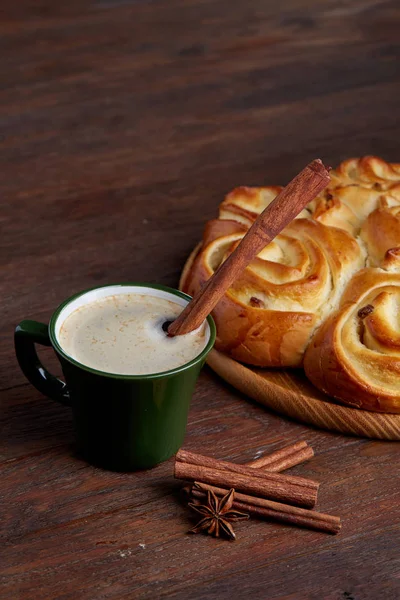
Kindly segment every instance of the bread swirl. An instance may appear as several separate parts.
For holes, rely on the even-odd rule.
[[[360,236],[366,246],[368,253],[368,265],[373,266],[379,266],[385,256],[387,250],[396,247],[400,247],[400,203],[397,204],[391,196],[381,196],[378,207],[368,215],[361,228]]]
[[[326,393],[350,405],[376,411],[387,412],[400,412],[400,329],[399,325],[400,303],[400,247],[387,252],[381,268],[367,268],[360,271],[352,278],[343,295],[339,309],[329,316],[321,326],[312,340],[305,353],[304,366],[306,374],[313,384]]]
[[[216,348],[230,355],[237,360],[260,366],[300,366],[305,349],[313,332],[324,317],[339,301],[342,290],[353,273],[364,265],[365,258],[362,248],[347,232],[334,228],[326,227],[311,219],[297,218],[270,244],[260,253],[228,291],[212,313],[217,325]],[[266,204],[260,201],[261,194],[269,199],[268,194],[261,188],[251,191],[251,201],[246,206],[246,200],[249,194],[248,188],[242,188],[234,192],[235,203],[223,203],[221,207],[225,216],[241,215],[242,221],[219,219],[209,222],[205,229],[202,247],[187,276],[182,282],[182,289],[193,296],[218,267],[235,248],[250,224]]]
[[[400,246],[400,164],[390,164],[376,157],[345,160],[332,174],[331,184],[279,236],[260,253],[223,297],[213,312],[217,327],[216,348],[242,362],[263,367],[302,367],[305,352],[315,334],[314,342],[307,355],[307,372],[317,386],[337,398],[349,403],[349,393],[343,389],[345,378],[335,380],[331,377],[328,387],[320,371],[317,353],[332,351],[332,318],[339,319],[337,310],[344,311],[343,302],[349,302],[351,294],[367,281],[389,282],[399,276],[393,270],[397,264],[397,250]],[[202,243],[186,267],[181,280],[181,288],[193,296],[234,249],[252,223],[282,188],[272,187],[240,187],[229,193],[221,204],[218,218],[206,224]],[[361,390],[353,404],[374,410],[397,410],[389,391],[387,400],[383,390],[378,397],[374,393],[363,402]],[[374,318],[389,307],[397,306],[392,293],[393,284],[389,283],[390,295],[379,297],[374,306]],[[358,363],[357,369],[361,372],[364,360],[378,360],[377,351],[369,347]],[[385,348],[389,366],[396,356]],[[377,344],[376,339],[366,330],[371,344]]]
[[[388,190],[399,185],[400,179],[400,163],[388,163],[379,157],[373,156],[364,156],[366,157],[348,159],[342,162],[336,169],[331,172],[331,181],[329,187],[334,188],[345,185],[355,185],[370,188],[374,187],[381,190]]]
[[[361,159],[351,159],[342,163],[336,170],[331,172],[331,181],[327,189],[308,206],[312,214],[312,218],[326,225],[338,227],[349,231],[352,235],[357,236],[365,220],[373,211],[382,206],[382,200],[389,206],[400,206],[400,164],[391,165],[376,157],[365,157]]]

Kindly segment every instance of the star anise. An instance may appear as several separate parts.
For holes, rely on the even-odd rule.
[[[202,484],[194,483],[193,488],[203,492],[207,492],[207,500],[205,504],[198,504],[191,502],[188,505],[194,510],[204,516],[195,527],[189,531],[194,533],[198,533],[205,530],[209,534],[219,538],[221,532],[231,539],[236,539],[234,531],[230,522],[249,519],[249,515],[232,509],[235,490],[231,489],[226,495],[219,499],[217,497],[213,491],[207,490],[200,485]]]

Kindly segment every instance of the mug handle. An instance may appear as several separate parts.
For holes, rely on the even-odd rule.
[[[35,348],[35,343],[47,346],[52,346],[48,332],[48,326],[39,322],[28,320],[24,320],[16,327],[14,338],[16,355],[20,366],[24,374],[30,382],[42,393],[52,399],[64,405],[71,406],[71,401],[69,392],[67,388],[67,384],[47,371],[40,361]]]

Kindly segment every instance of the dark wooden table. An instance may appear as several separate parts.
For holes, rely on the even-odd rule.
[[[281,3],[264,0],[72,0],[66,4],[43,0],[3,0],[0,10],[0,45],[1,341],[1,599],[90,600],[167,597],[200,599],[265,598],[344,600],[400,598],[399,531],[400,516],[399,445],[346,437],[312,429],[268,412],[231,389],[206,368],[201,375],[192,404],[185,447],[218,457],[242,461],[302,438],[315,447],[316,459],[292,471],[322,481],[319,509],[343,517],[343,532],[337,537],[254,520],[237,527],[238,539],[235,543],[186,534],[191,522],[188,511],[179,503],[179,484],[172,478],[172,460],[148,472],[117,474],[90,467],[74,454],[70,412],[40,395],[26,382],[15,361],[12,342],[13,327],[24,317],[46,321],[59,302],[76,291],[98,284],[130,280],[148,280],[176,286],[183,262],[225,193],[239,184],[283,184],[316,155],[333,165],[347,157],[373,153],[400,162],[399,3],[395,1],[290,0]],[[42,356],[56,370],[50,350]]]

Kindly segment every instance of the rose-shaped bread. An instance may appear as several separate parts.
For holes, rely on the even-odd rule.
[[[253,262],[225,295],[213,312],[218,329],[216,347],[240,361],[264,367],[297,367],[302,365],[305,350],[313,334],[324,320],[337,309],[344,289],[354,273],[367,266],[379,266],[388,249],[400,246],[400,164],[390,164],[377,157],[370,156],[346,160],[331,174],[331,183]],[[219,218],[206,224],[202,243],[187,263],[181,281],[181,288],[192,295],[199,289],[225,259],[257,217],[283,188],[276,186],[261,188],[240,187],[228,194],[220,206]],[[331,393],[340,399],[341,389]],[[383,276],[389,272],[382,270]]]
[[[344,287],[354,272],[364,266],[365,256],[357,241],[345,231],[323,225],[310,219],[299,218],[294,221],[271,243],[262,251],[227,292],[212,313],[217,325],[216,348],[243,362],[259,366],[290,367],[301,366],[303,354],[313,332],[324,317],[337,306]],[[235,248],[254,219],[275,196],[280,188],[239,188],[227,196],[221,207],[222,218],[211,221],[206,225],[201,248],[182,278],[181,288],[191,295],[195,294],[219,266]]]
[[[361,226],[369,215],[384,204],[389,207],[400,206],[400,164],[390,164],[377,157],[365,157],[361,159],[351,159],[342,163],[336,170],[331,172],[331,181],[327,189],[308,206],[313,218],[326,225],[342,228],[355,236],[359,234]],[[380,259],[382,261],[385,251],[397,244],[387,245]]]
[[[382,268],[366,268],[358,272],[349,283],[342,297],[340,308],[327,318],[318,330],[307,349],[304,360],[304,367],[307,376],[316,387],[328,394],[352,406],[374,411],[400,413],[400,247],[387,251]]]
[[[379,157],[373,156],[366,156],[361,158],[353,158],[343,161],[336,170],[331,171],[331,181],[328,187],[333,189],[339,186],[348,185],[357,185],[368,188],[373,188],[383,190],[388,190],[397,185],[400,181],[400,163],[388,163]]]
[[[387,250],[391,248],[400,247],[400,203],[396,203],[395,199],[391,196],[381,196],[379,202],[378,207],[368,215],[362,226],[360,235],[361,239],[365,244],[368,252],[368,266],[379,266],[384,258]]]

